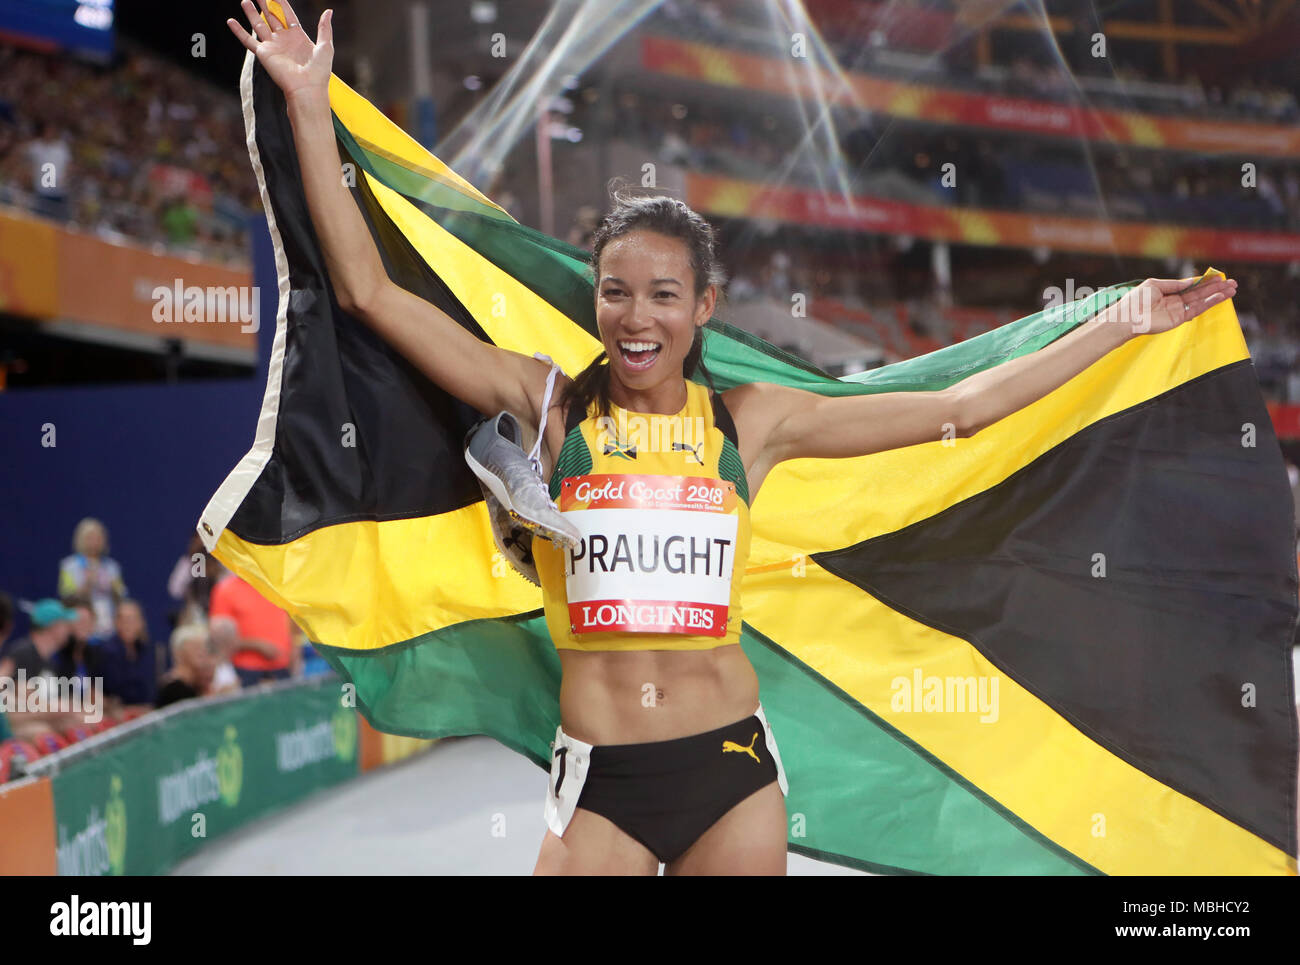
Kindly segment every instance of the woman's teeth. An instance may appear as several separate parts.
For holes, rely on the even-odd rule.
[[[654,363],[661,347],[659,343],[644,341],[623,341],[618,343],[621,355],[625,363],[630,367],[636,369],[648,368]]]

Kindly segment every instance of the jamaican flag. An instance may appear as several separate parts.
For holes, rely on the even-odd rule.
[[[1297,606],[1294,512],[1281,457],[1232,305],[1224,302],[1176,330],[1127,342],[1051,394],[976,434],[847,460],[794,460],[772,470],[752,508],[753,546],[744,579],[744,650],[758,672],[763,704],[780,743],[790,783],[791,851],[880,872],[967,874],[1295,874],[1296,708],[1289,659]],[[496,554],[479,488],[462,457],[462,439],[479,414],[441,391],[363,324],[339,309],[308,214],[282,95],[249,53],[241,79],[249,148],[275,244],[280,300],[269,378],[253,447],[216,492],[197,525],[210,551],[290,614],[333,667],[355,685],[361,710],[378,729],[418,737],[487,734],[545,768],[558,717],[559,661],[544,627],[540,593]],[[541,350],[574,375],[599,351],[586,253],[517,223],[335,77],[329,82],[336,138],[359,205],[391,279],[444,310],[477,337],[528,354]],[[829,395],[931,391],[1043,347],[1123,295],[1121,285],[911,360],[839,380],[715,318],[707,325],[703,356],[720,389],[761,379]]]

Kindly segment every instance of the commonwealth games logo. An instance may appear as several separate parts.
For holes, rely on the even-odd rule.
[[[221,798],[227,806],[233,807],[237,805],[242,787],[242,773],[243,765],[242,752],[236,740],[237,732],[233,725],[228,725],[225,730],[225,739],[217,754],[217,769],[218,787]]]
[[[343,761],[350,761],[355,753],[357,742],[357,726],[355,712],[349,709],[340,707],[333,715],[332,724],[333,740],[335,751],[339,759]]]
[[[122,875],[124,871],[126,851],[127,819],[126,807],[121,795],[122,789],[122,778],[113,774],[110,784],[110,796],[106,805],[105,822],[105,840],[108,859],[111,873],[115,875]]]

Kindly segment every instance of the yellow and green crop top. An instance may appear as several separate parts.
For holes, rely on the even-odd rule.
[[[547,626],[556,649],[585,651],[704,650],[738,642],[741,628],[740,586],[749,552],[750,532],[747,479],[738,451],[734,423],[719,395],[688,379],[686,405],[675,415],[630,412],[612,404],[609,417],[570,409],[565,439],[550,479],[550,496],[583,533],[581,545],[572,551],[538,538],[532,550],[542,588]]]

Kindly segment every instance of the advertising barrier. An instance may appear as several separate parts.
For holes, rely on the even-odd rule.
[[[0,785],[0,876],[35,875],[52,875],[56,872],[54,814],[51,783],[46,777],[34,777]]]
[[[204,843],[250,821],[359,774],[358,714],[342,704],[339,680],[332,676],[265,687],[210,701],[182,703],[37,762],[31,770],[47,778],[53,793],[52,840],[59,875],[148,875],[164,873]]]

